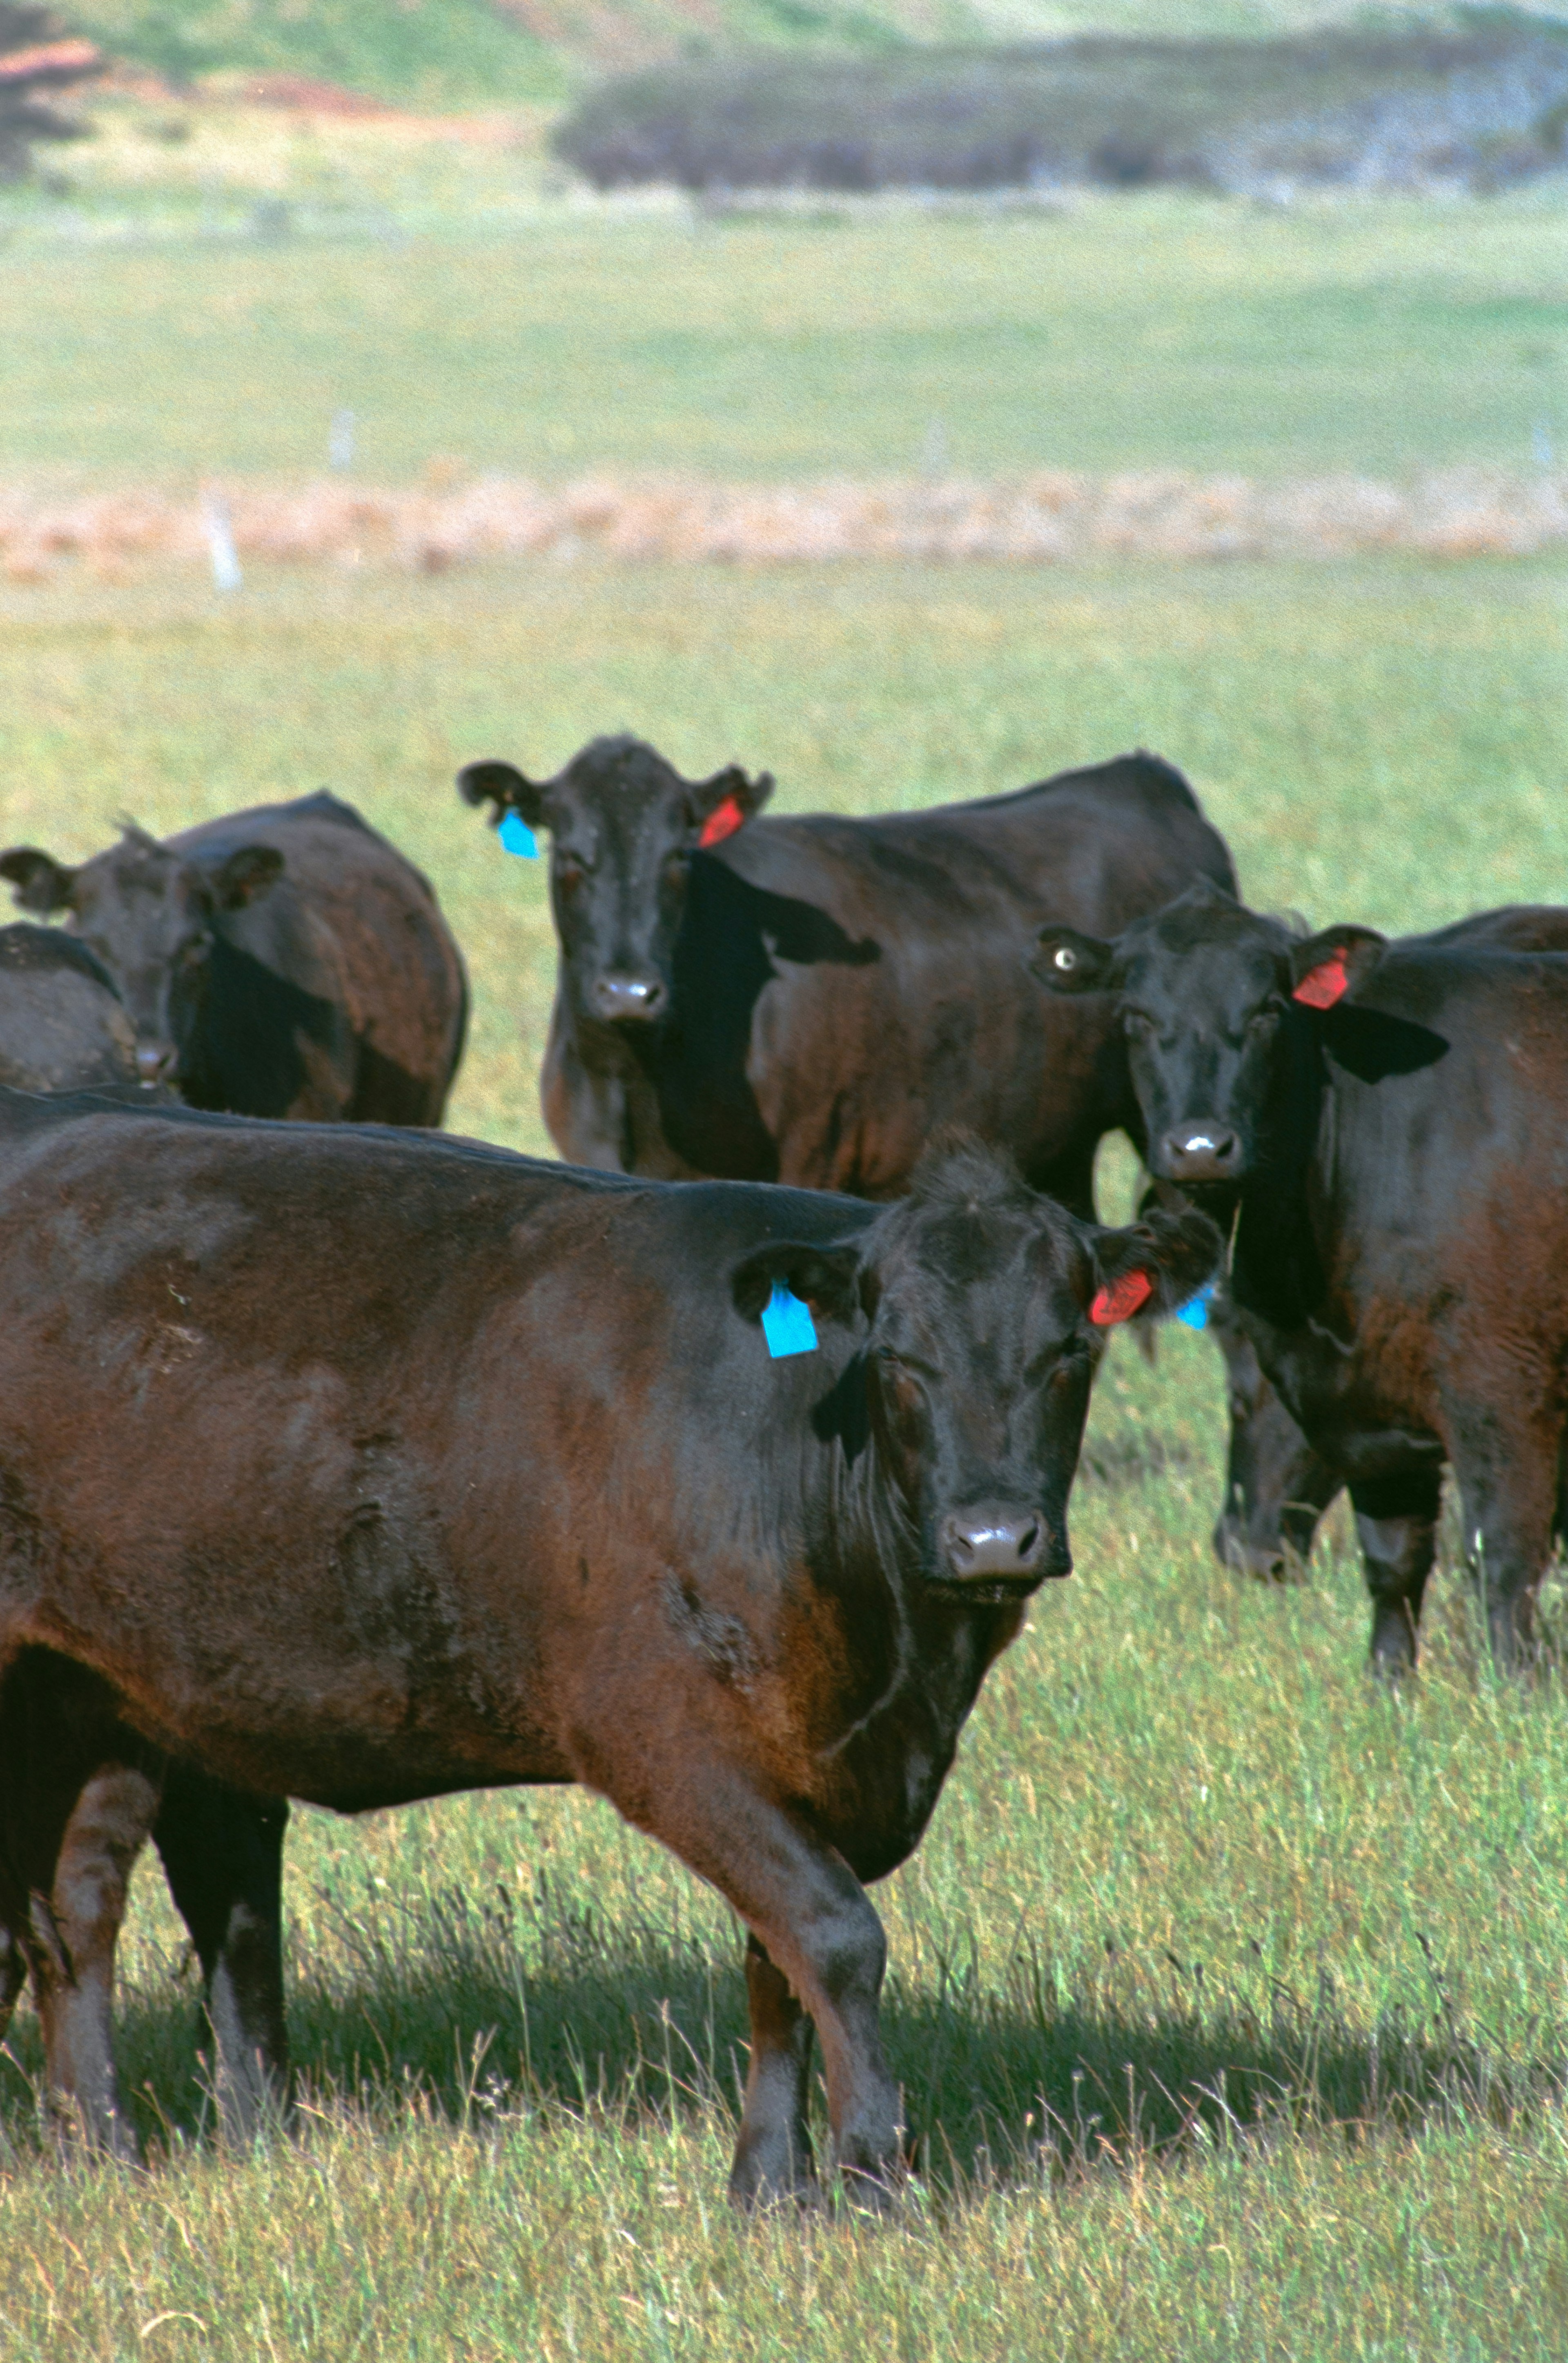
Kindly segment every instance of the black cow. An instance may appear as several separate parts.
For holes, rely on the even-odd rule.
[[[756,818],[774,784],[732,765],[701,781],[684,780],[650,745],[628,737],[594,740],[553,780],[536,784],[502,760],[472,763],[458,775],[462,795],[551,836],[550,889],[559,948],[557,992],[541,1087],[546,1121],[563,1155],[582,1164],[653,1175],[771,1180],[885,1199],[901,1193],[934,1129],[957,1122],[1012,1154],[1031,1183],[1089,1215],[1094,1153],[1104,1132],[1121,1126],[1142,1142],[1119,1029],[1106,1005],[1074,1008],[1019,984],[1020,963],[1043,916],[1109,933],[1202,876],[1234,890],[1231,856],[1176,770],[1143,752],[1059,776],[1014,793],[911,815]],[[1253,1481],[1243,1535],[1228,1495],[1214,1540],[1222,1556],[1271,1568],[1311,1539],[1311,1456],[1221,1307],[1215,1331],[1229,1365],[1232,1463]]]
[[[283,2069],[276,1926],[282,1793],[353,1812],[486,1784],[582,1781],[723,1892],[747,1925],[752,2054],[733,2187],[742,2200],[805,2188],[811,2025],[822,2036],[837,2163],[875,2192],[899,2172],[902,2110],[877,2033],[885,1936],[863,1887],[900,1863],[924,1831],[986,1667],[1019,1631],[1031,1592],[1070,1570],[1066,1504],[1085,1418],[1096,1326],[1181,1303],[1216,1265],[1220,1235],[1190,1210],[1105,1230],[1034,1194],[988,1151],[959,1147],[932,1159],[891,1208],[766,1186],[646,1184],[537,1163],[474,1143],[361,1127],[297,1127],[0,1095],[0,1916],[19,1936],[39,2002],[56,2100],[111,2148],[129,2147],[109,2046],[112,1965],[129,1869],[168,1789],[195,1777],[228,1805],[208,1835],[189,1805],[168,1868],[214,1986],[234,2118]],[[811,1309],[817,1348],[771,1359],[759,1322],[782,1290]]]
[[[1535,1594],[1561,1518],[1568,1306],[1568,910],[1515,907],[1393,944],[1366,927],[1342,924],[1302,939],[1206,884],[1107,943],[1059,927],[1042,930],[1037,971],[1057,992],[1117,995],[1154,1170],[1235,1224],[1231,1294],[1265,1371],[1317,1454],[1352,1493],[1374,1606],[1372,1658],[1388,1672],[1413,1664],[1422,1594],[1434,1555],[1442,1462],[1460,1481],[1469,1560],[1485,1589],[1493,1650],[1508,1666],[1529,1653]]]
[[[0,1085],[35,1092],[63,1092],[118,1086],[135,1091],[138,1082],[134,1029],[108,972],[85,947],[61,930],[16,922],[0,929]]]
[[[12,881],[22,907],[42,914],[64,910],[69,929],[99,959],[117,985],[136,1029],[138,1070],[144,1081],[173,1082],[189,1105],[271,1116],[438,1125],[461,1050],[468,1007],[462,960],[425,879],[347,805],[324,791],[287,804],[259,807],[190,828],[161,843],[127,823],[120,842],[74,870],[29,847],[0,854],[0,875]]]

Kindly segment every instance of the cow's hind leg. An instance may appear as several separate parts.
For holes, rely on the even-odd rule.
[[[0,1916],[30,1968],[45,2043],[50,2106],[58,2124],[117,2157],[135,2158],[137,2139],[119,2096],[111,2041],[115,1955],[132,1867],[157,1814],[161,1768],[156,1755],[118,1722],[107,1690],[94,1676],[47,1650],[28,1649],[8,1670],[0,1701]]]
[[[1353,1482],[1351,1492],[1373,1614],[1370,1656],[1373,1670],[1384,1676],[1395,1677],[1414,1669],[1417,1654],[1417,1636],[1425,1587],[1435,1558],[1441,1495],[1441,1467],[1423,1465],[1393,1476]]]
[[[290,2091],[282,1978],[282,1857],[288,1815],[287,1802],[246,1794],[178,1762],[169,1768],[154,1836],[175,1902],[189,1929],[204,1973],[204,2010],[215,2047],[217,2092],[224,2135],[235,2142],[249,2138],[267,2115],[286,2112]]]
[[[641,1782],[635,1802],[617,1796],[614,1777],[594,1779],[636,1824],[659,1839],[726,1897],[756,1940],[774,1976],[747,1965],[755,2058],[732,2175],[731,2194],[744,2205],[764,2201],[785,2172],[799,2185],[798,2147],[803,2135],[804,2034],[794,2024],[789,1998],[810,2014],[822,2045],[835,2159],[852,2192],[873,2207],[884,2204],[903,2172],[902,2100],[885,2061],[878,2024],[878,1999],[886,1961],[886,1942],[879,1917],[862,1886],[842,1857],[760,1794],[732,1767],[696,1760],[682,1765],[680,1780]]]
[[[1498,1407],[1483,1411],[1468,1401],[1452,1405],[1448,1421],[1450,1451],[1461,1492],[1466,1563],[1481,1594],[1493,1660],[1504,1671],[1522,1671],[1535,1655],[1535,1600],[1551,1553],[1556,1521],[1563,1431],[1561,1414],[1544,1406]]]

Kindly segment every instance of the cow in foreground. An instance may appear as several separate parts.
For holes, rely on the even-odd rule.
[[[1320,1459],[1351,1492],[1373,1604],[1372,1660],[1387,1673],[1412,1666],[1424,1589],[1434,1558],[1444,1460],[1459,1480],[1469,1565],[1483,1587],[1496,1659],[1516,1666],[1531,1651],[1535,1594],[1551,1551],[1563,1479],[1568,1267],[1568,912],[1546,907],[1487,913],[1433,935],[1389,942],[1368,927],[1341,924],[1302,939],[1206,885],[1107,943],[1056,926],[1042,930],[1036,969],[1057,992],[1116,995],[1148,1137],[1150,1167],[1234,1226],[1231,1293],[1267,1374]]]
[[[349,806],[324,791],[290,803],[233,814],[160,841],[127,823],[117,844],[74,869],[29,846],[0,853],[0,868],[23,908],[40,915],[64,912],[68,929],[102,962],[121,994],[135,1029],[137,1070],[142,1081],[171,1084],[189,1105],[269,1116],[438,1125],[460,1054],[468,1010],[462,960],[426,880]]]
[[[901,1193],[933,1131],[955,1122],[1007,1150],[1031,1183],[1088,1216],[1095,1150],[1108,1129],[1143,1138],[1119,1025],[1109,1003],[1060,1003],[1022,978],[1022,964],[1043,918],[1109,935],[1202,877],[1234,892],[1231,859],[1178,771],[1144,752],[1062,774],[1013,793],[908,815],[764,816],[773,781],[729,765],[705,780],[686,780],[647,743],[625,736],[594,740],[552,779],[535,782],[503,760],[470,763],[458,778],[464,798],[550,837],[550,893],[558,942],[558,984],[541,1087],[545,1119],[564,1157],[589,1166],[674,1178],[718,1176],[844,1191],[882,1201]],[[1259,1371],[1249,1342],[1218,1307],[1216,1335],[1228,1366],[1233,1477],[1214,1537],[1220,1557],[1273,1571],[1289,1548],[1307,1551],[1316,1520],[1312,1456]],[[1238,1470],[1249,1484],[1245,1522],[1232,1505]]]
[[[890,1208],[765,1186],[644,1184],[536,1163],[476,1143],[346,1127],[301,1128],[0,1095],[0,1919],[17,1932],[40,2008],[56,2102],[111,2149],[130,2148],[109,2045],[113,1958],[130,1868],[166,1793],[194,1779],[232,1808],[209,1825],[187,1800],[170,1875],[207,1970],[229,2122],[242,2127],[284,2071],[276,1907],[285,1793],[349,1813],[483,1785],[582,1781],[723,1892],[746,1925],[752,2056],[732,2187],[743,2202],[812,2187],[806,2111],[812,2025],[822,2039],[837,2165],[874,2194],[898,2179],[904,2127],[877,2028],[886,1941],[864,1887],[904,1860],[925,1829],[979,1683],[1043,1581],[1070,1571],[1066,1506],[1086,1413],[1096,1326],[1181,1304],[1216,1266],[1220,1235],[1190,1209],[1117,1230],[1079,1221],[975,1147],[934,1156]],[[817,1349],[770,1359],[760,1321],[782,1290],[811,1308]]]

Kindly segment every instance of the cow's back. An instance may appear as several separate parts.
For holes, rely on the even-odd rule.
[[[1107,1129],[1136,1121],[1119,1028],[1104,1005],[1050,996],[1028,974],[1034,930],[1053,918],[1095,932],[1161,905],[1201,874],[1233,891],[1231,858],[1179,774],[1155,758],[1139,753],[992,799],[902,815],[764,817],[694,863],[687,915],[676,953],[677,1022],[648,1066],[663,1136],[689,1171],[726,1173],[884,1197],[898,1194],[934,1130],[959,1126],[1010,1150],[1032,1184],[1086,1206],[1094,1144]]]
[[[137,1081],[135,1033],[111,979],[91,952],[64,930],[17,923],[0,928],[0,1084],[29,1092],[61,1092],[96,1087],[134,1086]]]
[[[316,1034],[320,1057],[304,1089],[315,1097],[298,1113],[416,1125],[439,1124],[467,1031],[467,983],[460,953],[424,874],[366,824],[354,809],[324,790],[297,800],[226,815],[171,838],[171,846],[207,868],[248,844],[269,845],[283,856],[283,874],[269,893],[225,919],[222,933],[233,949],[317,1004],[319,1016],[301,1010],[304,1027]],[[222,1103],[242,1112],[280,1115],[290,1110],[235,1095]]]

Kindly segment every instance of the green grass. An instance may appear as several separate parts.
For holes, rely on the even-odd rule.
[[[47,203],[20,199],[17,237],[0,250],[0,478],[44,470],[72,480],[164,482],[199,471],[299,475],[321,470],[332,409],[355,409],[365,475],[404,482],[437,452],[484,469],[556,478],[594,468],[759,479],[913,473],[939,420],[950,465],[962,473],[1165,464],[1277,474],[1346,467],[1387,473],[1462,460],[1528,469],[1538,420],[1568,436],[1568,203],[1551,192],[1441,204],[1341,201],[1283,216],[1236,204],[1162,196],[1090,200],[1070,216],[923,219],[918,213],[714,223],[525,203],[525,159],[446,152],[453,184],[417,238],[304,237],[278,248],[197,236],[200,176],[159,200],[180,235],[130,248],[54,232]],[[359,150],[326,155],[308,140],[265,150],[267,188],[350,205]],[[476,184],[501,206],[509,173],[515,213],[508,234],[464,226],[460,190]],[[110,216],[131,200],[102,188]]]
[[[123,2000],[124,2065],[155,2155],[148,2176],[57,2168],[38,2146],[36,2027],[24,2010],[0,2064],[0,2350],[10,2363],[172,2355],[229,2358],[795,2357],[1331,2358],[1449,2363],[1561,2357],[1568,2276],[1568,1726],[1559,1689],[1516,1696],[1477,1668],[1457,1580],[1439,1581],[1422,1684],[1397,1703],[1367,1691],[1359,1575],[1337,1523],[1305,1589],[1272,1593],[1219,1572],[1205,1540],[1217,1499],[1221,1389],[1206,1341],[1173,1331],[1154,1370],[1120,1345],[1101,1381],[1073,1517],[1078,1566],[988,1683],[926,1845],[879,1895],[893,1946],[888,2036],[927,2151],[908,2215],[891,2229],[734,2224],[721,2199],[745,2031],[736,1933],[723,1908],[601,1804],[573,1794],[465,1799],[349,1825],[302,1813],[289,1845],[290,2018],[308,2103],[300,2136],[230,2160],[210,2146],[182,1938],[153,1869],[138,1876]],[[538,870],[503,855],[450,787],[457,761],[489,749],[549,768],[596,727],[640,727],[690,769],[734,756],[778,771],[781,808],[866,809],[988,790],[1142,740],[1189,769],[1257,901],[1408,928],[1508,896],[1561,897],[1568,857],[1559,732],[1565,665],[1561,568],[1351,566],[788,573],[558,568],[408,583],[276,579],[226,605],[171,575],[127,590],[0,594],[5,834],[84,853],[126,806],[155,826],[329,781],[430,871],[473,965],[477,1023],[453,1122],[539,1149],[533,1082],[550,991],[550,940]]]

